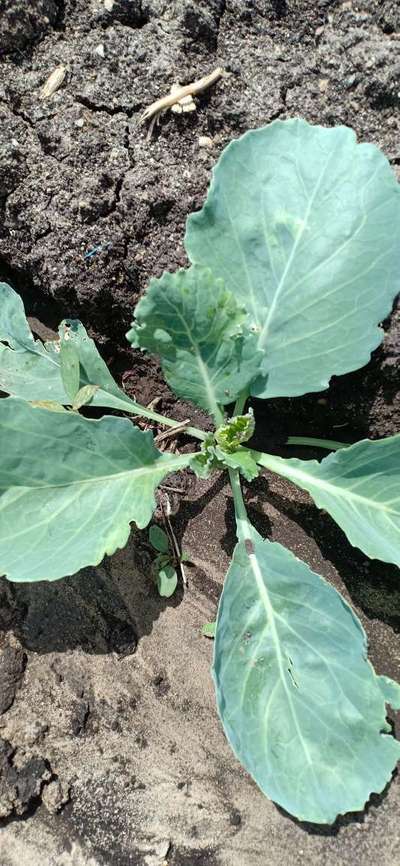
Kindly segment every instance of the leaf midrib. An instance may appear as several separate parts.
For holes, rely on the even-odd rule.
[[[88,484],[97,484],[122,478],[132,476],[136,478],[145,475],[150,475],[157,474],[165,471],[166,474],[177,469],[184,468],[188,463],[193,455],[189,454],[179,455],[169,461],[163,462],[159,460],[150,466],[140,467],[136,467],[119,472],[106,475],[80,479],[73,481],[69,481],[58,484],[43,484],[30,486],[25,484],[10,484],[6,486],[0,485],[0,491],[6,492],[12,489],[23,489],[31,491],[50,489],[55,489],[70,488],[76,486]]]
[[[262,465],[274,472],[289,479],[296,483],[296,479],[300,479],[298,484],[310,493],[310,487],[314,486],[325,492],[329,493],[336,498],[340,495],[347,499],[351,499],[360,502],[366,507],[373,508],[377,510],[399,516],[400,510],[388,507],[388,504],[379,502],[373,499],[368,499],[364,496],[354,493],[348,488],[341,487],[339,484],[335,485],[326,480],[305,472],[294,467],[286,468],[284,461],[278,463],[279,458],[275,458],[271,455],[261,455],[268,458],[264,461],[263,459]],[[400,499],[391,501],[400,501]],[[303,484],[299,482],[302,480]]]

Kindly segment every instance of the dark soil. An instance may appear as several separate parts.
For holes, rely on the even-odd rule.
[[[203,424],[202,414],[176,401],[163,382],[156,362],[129,349],[124,337],[135,305],[150,276],[187,264],[182,243],[186,216],[203,203],[212,167],[225,144],[242,133],[279,117],[299,116],[324,125],[346,124],[354,127],[360,139],[379,144],[398,173],[400,165],[400,12],[397,0],[172,0],[0,0],[0,276],[22,293],[35,328],[54,327],[67,315],[82,319],[118,378],[141,403],[158,398],[157,410]],[[400,801],[398,780],[361,815],[350,816],[328,829],[300,826],[262,797],[232,756],[217,721],[208,669],[212,647],[198,632],[203,622],[213,617],[234,540],[232,505],[224,477],[196,483],[185,475],[186,497],[175,503],[174,529],[191,557],[190,590],[165,603],[156,596],[150,577],[150,555],[142,534],[108,562],[55,585],[0,585],[0,762],[1,866],[153,866],[164,863],[176,866],[274,866],[280,862],[340,866],[397,865]],[[324,513],[317,512],[306,495],[280,479],[267,476],[246,492],[252,517],[263,533],[285,544],[340,589],[354,605],[369,635],[371,658],[379,672],[400,678],[400,596],[397,570],[365,558]],[[400,431],[399,309],[385,323],[385,341],[366,368],[332,382],[330,390],[299,399],[255,403],[258,446],[282,452],[286,435],[328,436],[346,441],[387,436]],[[138,121],[142,110],[177,82],[185,83],[222,65],[229,74],[197,100],[196,114],[165,114],[149,141]],[[50,99],[40,100],[41,87],[58,65],[66,65],[65,83]],[[89,259],[84,254],[101,244],[103,248]]]

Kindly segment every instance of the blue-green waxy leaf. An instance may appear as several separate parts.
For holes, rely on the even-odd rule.
[[[258,374],[261,355],[257,353],[255,336],[247,328],[245,310],[237,302],[232,293],[226,290],[221,279],[215,280],[208,268],[194,267],[187,270],[180,270],[173,274],[166,273],[159,279],[151,279],[147,292],[135,309],[135,321],[127,336],[133,345],[160,355],[165,378],[176,394],[197,404],[211,413],[220,423],[222,419],[218,406],[233,402]]]
[[[187,465],[191,455],[164,455],[155,448],[152,433],[142,432],[126,419],[106,416],[98,421],[88,420],[74,412],[59,413],[31,406],[23,400],[9,398],[0,400],[0,573],[15,581],[53,580],[74,573],[84,566],[98,564],[106,553],[110,555],[128,541],[131,520],[141,528],[148,524],[155,506],[154,491],[162,479],[169,473]]]
[[[320,462],[313,460],[284,459],[266,454],[258,454],[255,458],[260,464],[289,479],[310,493],[318,507],[326,510],[345,532],[351,544],[359,548],[371,558],[376,558],[400,566],[400,434],[378,441],[364,440],[329,455]]]
[[[31,401],[53,401],[63,404],[69,404],[74,400],[72,395],[77,383],[77,367],[79,367],[79,380],[77,390],[90,385],[95,387],[90,397],[92,405],[133,411],[136,404],[119,389],[108,369],[82,324],[78,321],[72,320],[65,321],[59,326],[60,341],[50,341],[44,345],[38,340],[34,340],[25,316],[23,304],[19,295],[6,283],[0,283],[0,342],[0,374],[0,390],[17,397]],[[71,386],[68,394],[62,375],[60,344],[69,347],[66,351],[74,354],[73,370]],[[77,366],[76,356],[80,362]]]
[[[384,155],[372,144],[357,144],[353,130],[343,127],[327,129],[296,119],[274,122],[268,126],[245,134],[226,148],[216,166],[206,202],[201,211],[189,216],[185,244],[191,262],[210,267],[215,277],[223,277],[226,287],[245,305],[259,334],[259,346],[263,353],[263,374],[252,386],[251,393],[260,397],[293,396],[326,388],[332,375],[344,374],[365,364],[384,336],[378,324],[387,315],[400,288],[400,188]]]
[[[390,735],[386,718],[385,701],[399,701],[399,687],[386,678],[376,676],[367,658],[366,636],[359,621],[339,593],[279,544],[267,542],[252,530],[253,541],[238,543],[225,583],[218,611],[214,656],[214,674],[218,708],[226,734],[236,755],[266,795],[301,820],[319,823],[332,823],[338,814],[362,809],[371,793],[383,791],[400,756],[400,744]]]

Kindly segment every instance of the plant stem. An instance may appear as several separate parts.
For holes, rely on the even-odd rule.
[[[298,437],[294,436],[287,439],[287,445],[302,445],[321,448],[329,450],[337,450],[348,447],[350,443],[344,443],[333,440],[308,437]]]
[[[244,390],[239,396],[236,401],[234,408],[232,417],[242,414],[247,399],[249,395],[248,390]]]
[[[127,402],[115,400],[121,404],[119,406],[115,404],[115,408],[121,408],[123,411],[153,420],[165,426],[172,427],[182,426],[182,422],[164,416],[139,404],[132,401]],[[182,431],[200,440],[205,440],[207,434],[196,427],[188,426]]]
[[[236,534],[239,541],[251,540],[251,525],[249,521],[244,502],[241,488],[239,470],[228,469],[233,495],[237,530]]]

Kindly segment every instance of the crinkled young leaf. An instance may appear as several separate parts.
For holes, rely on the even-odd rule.
[[[260,470],[255,458],[259,456],[258,452],[255,452],[255,457],[250,449],[242,448],[232,453],[224,450],[218,445],[216,445],[213,434],[209,434],[202,444],[201,450],[191,457],[190,467],[197,477],[204,479],[209,477],[213,471],[222,471],[225,469],[238,469],[243,476],[250,482],[259,475]]]
[[[249,482],[255,479],[259,474],[260,470],[251,450],[249,449],[242,449],[232,453],[227,452],[222,450],[219,446],[215,446],[214,451],[215,456],[220,462],[222,468],[238,469],[241,475],[243,475]]]
[[[400,288],[400,196],[398,184],[385,156],[372,144],[357,144],[354,132],[346,127],[327,129],[294,119],[275,122],[261,129],[248,132],[226,148],[216,166],[206,202],[201,211],[189,217],[185,242],[190,261],[210,267],[215,277],[222,277],[228,289],[245,305],[259,331],[259,345],[263,352],[263,375],[252,386],[251,393],[260,397],[293,396],[326,388],[332,375],[344,374],[367,363],[371,353],[381,342],[383,334],[377,324],[387,315]]]
[[[255,458],[263,466],[289,479],[310,493],[318,507],[326,510],[345,532],[351,544],[359,548],[371,558],[376,558],[400,566],[400,434],[378,441],[364,440],[329,455],[320,462],[314,460],[284,459],[270,455],[258,453]]]
[[[235,452],[241,444],[250,440],[254,433],[255,427],[255,422],[253,412],[254,411],[250,410],[246,415],[235,416],[229,419],[216,430],[215,435],[215,439],[217,443],[224,452]]]
[[[98,421],[88,420],[74,412],[58,413],[31,407],[27,402],[14,398],[0,400],[0,573],[15,581],[53,580],[74,573],[85,566],[98,564],[106,553],[110,555],[128,541],[131,520],[143,529],[150,521],[155,505],[154,490],[168,473],[187,465],[191,455],[164,455],[155,448],[152,433],[142,432],[126,419],[106,416]]]
[[[238,544],[225,583],[218,611],[214,656],[214,674],[218,708],[226,734],[236,755],[266,795],[301,820],[319,823],[332,823],[338,814],[362,809],[371,793],[383,791],[400,756],[400,745],[388,732],[384,701],[399,700],[399,687],[386,678],[378,677],[367,659],[366,636],[359,621],[340,594],[281,545],[263,540],[254,530],[252,545],[243,541]]]
[[[17,397],[32,401],[53,401],[63,404],[70,404],[73,398],[66,393],[61,374],[60,342],[56,341],[49,342],[44,345],[38,340],[34,340],[25,316],[23,304],[19,295],[6,283],[0,283],[0,340],[4,342],[0,344],[0,390]],[[80,380],[78,385],[81,389],[89,384],[98,386],[92,396],[92,405],[115,408],[130,411],[136,406],[118,387],[110,373],[107,366],[99,354],[93,341],[88,336],[83,326],[79,321],[69,320],[60,324],[60,339],[74,349],[79,357]],[[68,340],[64,339],[67,334]]]
[[[194,267],[187,270],[182,269],[173,274],[165,272],[160,279],[151,280],[146,293],[135,309],[135,321],[127,336],[133,345],[160,355],[165,379],[178,396],[192,401],[220,419],[219,404],[225,405],[234,401],[240,393],[258,374],[261,355],[257,353],[255,336],[246,328],[246,312],[237,302],[233,294],[226,289],[221,279],[216,280],[208,268]]]

